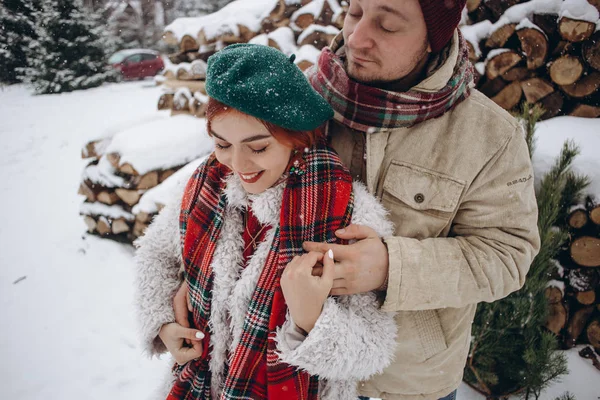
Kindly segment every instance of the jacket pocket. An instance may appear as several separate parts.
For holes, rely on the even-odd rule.
[[[395,235],[419,239],[437,237],[449,223],[456,211],[460,198],[465,186],[465,182],[431,170],[403,162],[392,161],[385,176],[383,184],[382,203],[390,213],[396,228]]]
[[[423,351],[424,361],[447,349],[446,339],[443,331],[439,317],[436,310],[424,310],[422,311],[418,311],[413,314],[414,321],[418,336]]]

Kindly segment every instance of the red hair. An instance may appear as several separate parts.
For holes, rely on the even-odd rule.
[[[254,118],[263,124],[268,131],[276,140],[290,148],[299,149],[309,148],[315,145],[317,142],[324,141],[325,137],[325,131],[320,127],[312,131],[300,131],[292,130],[278,126],[270,122],[251,116],[248,117]],[[209,97],[209,100],[206,112],[207,128],[210,136],[211,128],[211,122],[216,118],[232,112],[237,112],[244,115],[247,115],[214,99]]]

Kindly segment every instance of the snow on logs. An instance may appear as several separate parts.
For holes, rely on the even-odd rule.
[[[560,253],[554,263],[553,279],[545,290],[545,295],[549,305],[549,312],[546,324],[546,328],[560,338],[563,347],[570,348],[578,344],[589,343],[600,352],[600,205],[595,204],[589,197],[586,203],[572,207],[565,222],[569,232],[570,242]]]
[[[215,13],[197,18],[180,18],[165,28],[163,38],[167,43],[179,45],[179,52],[168,56],[162,75],[155,78],[155,82],[163,87],[163,93],[158,100],[157,106],[158,110],[171,110],[171,115],[187,114],[204,118],[207,100],[204,84],[206,73],[206,63],[209,57],[230,43],[246,42],[273,47],[278,49],[287,55],[296,54],[295,63],[304,71],[316,63],[321,49],[329,44],[340,31],[348,7],[346,3],[335,0],[236,0]]]
[[[164,197],[154,198],[152,192],[160,192],[163,185],[168,189],[162,193],[168,193],[170,185],[175,181],[183,179],[180,174],[178,178],[173,179],[182,167],[194,162],[199,166],[198,157],[208,154],[212,149],[212,142],[206,136],[204,120],[187,116],[172,118],[165,116],[120,132],[111,138],[93,141],[87,144],[82,151],[82,158],[90,159],[88,166],[84,169],[78,193],[85,196],[85,202],[81,205],[80,213],[83,217],[89,232],[121,241],[130,242],[141,235],[153,217],[164,205]],[[137,210],[136,206],[143,203],[144,207]],[[102,151],[95,151],[100,147],[98,143],[102,144]]]
[[[523,101],[542,106],[545,111],[543,119],[566,114],[574,116],[593,118],[600,116],[600,18],[597,1],[591,3],[586,0],[537,0],[525,1],[488,0],[484,1],[467,1],[467,9],[472,25],[462,26],[461,30],[467,42],[470,60],[475,64],[484,61],[484,69],[477,83],[479,89],[505,109],[515,111]]]

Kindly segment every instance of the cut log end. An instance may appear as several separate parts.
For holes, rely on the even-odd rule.
[[[526,99],[528,103],[534,104],[543,98],[554,92],[554,88],[551,84],[544,80],[540,78],[534,78],[521,82],[521,86]]]
[[[594,32],[596,28],[596,24],[587,21],[577,20],[572,19],[567,17],[562,17],[559,23],[559,31],[561,36],[566,40],[573,42],[580,42],[584,40],[589,38]]]
[[[570,248],[570,255],[574,262],[581,266],[588,267],[596,267],[600,266],[600,238],[598,238],[587,236],[582,236],[572,241]]]
[[[552,63],[549,69],[549,73],[552,81],[559,85],[571,85],[578,81],[583,73],[584,69],[583,64],[579,58],[568,55],[566,55],[559,58]]]
[[[505,88],[492,98],[494,102],[506,110],[510,110],[517,106],[520,102],[522,95],[522,88],[520,82],[513,82]]]
[[[486,75],[488,79],[493,79],[503,74],[515,66],[522,61],[522,56],[513,51],[507,51],[494,56],[487,62],[486,69]]]
[[[527,64],[527,69],[534,70],[544,65],[548,52],[548,41],[545,35],[537,29],[529,28],[518,30],[517,35],[521,43],[521,47],[526,56]]]
[[[579,229],[583,228],[587,224],[589,220],[588,215],[586,211],[582,209],[578,209],[569,214],[567,222],[570,227],[574,229]]]

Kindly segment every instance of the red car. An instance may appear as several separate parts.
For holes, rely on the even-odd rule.
[[[130,49],[118,51],[109,58],[109,64],[120,71],[123,79],[143,79],[146,77],[154,76],[164,68],[164,64],[162,58],[158,52],[152,50],[142,49]]]

